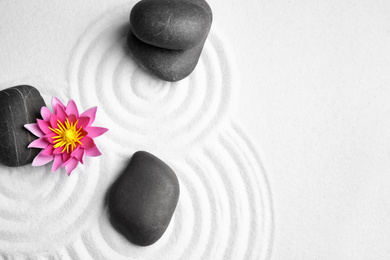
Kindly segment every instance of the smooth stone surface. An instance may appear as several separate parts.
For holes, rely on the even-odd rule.
[[[211,26],[212,16],[209,7],[205,9],[206,1],[201,5],[197,2],[193,2],[189,0],[142,0],[135,5],[132,10],[130,16],[130,25],[135,36],[142,41],[151,45],[163,48],[175,50],[182,50],[189,49],[203,42],[207,36]]]
[[[188,76],[195,68],[197,64],[203,48],[204,42],[188,50],[170,50],[157,47],[147,44],[139,40],[130,30],[128,35],[127,42],[130,52],[135,60],[145,69],[154,75],[164,80],[173,82],[178,81]]]
[[[212,20],[213,14],[212,16],[212,11],[210,7],[206,1],[204,0],[188,0],[204,8],[208,14],[211,20]]]
[[[39,153],[40,149],[32,149],[27,147],[36,137],[31,134],[28,130],[24,128],[24,124],[36,123],[36,119],[40,117],[40,108],[46,105],[38,90],[32,86],[24,85],[20,85],[0,91],[0,162],[5,165],[10,166],[21,166],[31,163],[34,157]]]
[[[130,241],[141,246],[147,246],[153,244],[163,235],[169,224],[177,204],[180,192],[178,180],[175,174],[171,168],[158,158],[151,154],[140,150],[133,155],[127,167],[124,171],[111,187],[108,196],[108,208],[110,216],[110,220],[114,227]]]

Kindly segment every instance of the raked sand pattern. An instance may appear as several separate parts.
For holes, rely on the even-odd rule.
[[[211,31],[196,69],[190,76],[180,82],[172,83],[163,81],[149,74],[131,59],[126,42],[126,38],[129,28],[129,7],[117,9],[99,18],[88,27],[75,48],[69,67],[69,81],[71,89],[71,96],[80,100],[81,105],[87,107],[99,104],[100,114],[99,118],[106,124],[111,125],[111,138],[120,145],[151,145],[165,140],[169,146],[180,146],[190,143],[196,143],[211,131],[215,130],[217,125],[226,120],[232,97],[232,85],[235,81],[227,56],[221,48],[222,43],[215,34]],[[123,137],[124,129],[132,138]]]
[[[0,253],[3,258],[26,259],[30,258],[53,259],[269,259],[273,241],[273,222],[272,199],[264,170],[253,145],[229,113],[233,105],[235,88],[237,88],[236,71],[225,44],[212,28],[197,67],[189,77],[177,83],[164,82],[148,74],[130,58],[125,42],[127,32],[128,14],[133,4],[110,11],[90,24],[79,39],[72,53],[67,71],[68,81],[62,88],[47,88],[44,83],[36,85],[48,105],[53,94],[65,101],[71,97],[83,110],[98,105],[96,125],[111,129],[108,133],[95,140],[103,156],[96,158],[87,158],[86,166],[81,166],[69,177],[62,171],[51,174],[51,165],[35,168],[28,166],[17,168],[0,167],[4,173],[0,175]],[[178,204],[172,220],[164,236],[154,245],[147,247],[139,247],[130,243],[112,227],[108,220],[105,199],[108,189],[124,168],[133,153],[138,150],[145,150],[155,154],[171,166],[178,176],[181,192]]]

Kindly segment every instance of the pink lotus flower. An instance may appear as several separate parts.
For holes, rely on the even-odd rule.
[[[23,126],[39,138],[30,143],[28,148],[39,148],[44,149],[33,159],[32,166],[40,166],[48,163],[53,160],[52,172],[56,171],[61,167],[65,167],[68,175],[76,168],[79,162],[84,163],[85,156],[99,156],[101,153],[95,144],[93,138],[98,137],[109,130],[106,128],[91,126],[95,119],[97,107],[92,107],[80,115],[74,101],[70,100],[66,107],[58,98],[52,97],[52,105],[53,113],[46,107],[41,107],[41,115],[43,120],[37,118],[37,123],[27,124]]]

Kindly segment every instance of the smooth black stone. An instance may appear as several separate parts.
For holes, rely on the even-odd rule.
[[[23,127],[25,124],[36,123],[36,119],[40,117],[40,109],[46,105],[38,90],[32,86],[24,85],[20,85],[0,91],[0,162],[5,165],[14,167],[25,165],[31,163],[35,156],[39,153],[40,149],[32,149],[27,147],[36,137]]]
[[[147,246],[153,244],[163,235],[169,224],[177,204],[180,192],[178,180],[175,174],[171,168],[158,158],[151,154],[140,150],[133,155],[127,167],[124,171],[111,187],[108,196],[108,207],[111,224],[130,241],[141,246]]]
[[[130,25],[135,36],[142,41],[151,45],[162,48],[176,50],[185,50],[194,47],[204,41],[207,36],[210,29],[212,20],[211,9],[205,1],[201,1],[179,0],[142,0],[135,5],[132,10],[130,16]]]
[[[204,41],[192,48],[187,50],[170,50],[157,47],[147,44],[141,41],[135,36],[130,29],[127,40],[128,46],[133,57],[141,66],[154,75],[164,80],[173,82],[178,81],[190,75],[195,68],[202,52]]]

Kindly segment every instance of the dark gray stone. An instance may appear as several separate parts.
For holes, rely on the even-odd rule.
[[[163,235],[169,224],[177,204],[180,192],[178,180],[175,174],[171,168],[158,158],[151,154],[140,150],[133,155],[127,167],[111,187],[108,196],[108,207],[111,224],[130,241],[141,246],[147,246],[153,244]]]
[[[133,57],[141,66],[154,75],[164,80],[173,82],[178,81],[188,76],[195,68],[197,64],[203,48],[204,42],[202,42],[198,45],[188,50],[170,50],[157,47],[147,44],[139,40],[130,30],[128,35],[127,42],[131,53]]]
[[[38,90],[32,86],[24,85],[13,87],[0,91],[0,162],[5,165],[10,166],[21,166],[31,163],[33,159],[41,149],[32,149],[27,147],[36,137],[31,134],[28,130],[24,128],[24,124],[36,123],[36,119],[40,117],[40,108],[46,105]]]
[[[130,25],[135,36],[142,41],[146,43],[157,47],[174,50],[184,50],[189,49],[198,45],[207,37],[211,25],[212,19],[211,10],[205,1],[175,0],[142,0],[135,5],[132,10],[130,16]]]
[[[210,6],[203,0],[143,0],[135,5],[130,16],[131,25],[135,28],[130,29],[127,40],[130,52],[135,60],[150,73],[164,80],[173,82],[178,81],[190,75],[197,65],[200,56],[212,22],[212,12]]]
[[[204,8],[208,14],[211,20],[212,20],[212,11],[210,7],[206,1],[204,0],[188,0]]]

